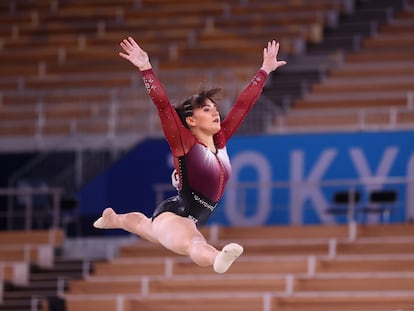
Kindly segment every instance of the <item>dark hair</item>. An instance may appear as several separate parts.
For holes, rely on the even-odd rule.
[[[204,106],[207,99],[210,99],[217,107],[217,101],[218,99],[216,95],[221,91],[220,87],[207,90],[201,90],[198,94],[190,96],[175,108],[184,126],[188,127],[187,123],[185,119],[193,115],[193,109],[200,108]]]

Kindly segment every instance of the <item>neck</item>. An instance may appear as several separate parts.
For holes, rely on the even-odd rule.
[[[204,133],[197,132],[193,132],[194,136],[196,137],[198,141],[208,147],[212,152],[216,152],[216,148],[214,142],[213,137],[212,135],[208,135]]]

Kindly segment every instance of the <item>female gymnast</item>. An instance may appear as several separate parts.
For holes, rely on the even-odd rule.
[[[129,37],[119,44],[125,52],[118,53],[121,57],[129,61],[140,70],[146,88],[158,111],[164,134],[173,154],[175,170],[173,174],[173,181],[178,190],[178,195],[164,201],[155,210],[151,219],[139,212],[118,214],[111,208],[106,208],[101,217],[94,222],[95,228],[108,229],[122,229],[135,234],[148,241],[161,244],[166,248],[178,254],[187,256],[199,266],[212,266],[215,272],[224,273],[243,252],[243,247],[235,243],[229,243],[220,251],[208,243],[198,229],[198,226],[205,223],[222,197],[231,172],[230,162],[226,149],[226,143],[235,132],[249,111],[260,96],[268,74],[287,62],[278,60],[279,43],[273,40],[263,50],[263,61],[261,67],[239,96],[225,119],[221,120],[215,98],[220,89],[204,90],[188,98],[176,107],[172,106],[161,84],[153,71],[148,55],[136,42],[133,38]]]

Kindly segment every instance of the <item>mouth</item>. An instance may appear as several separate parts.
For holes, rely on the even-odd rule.
[[[216,117],[218,118],[216,118],[212,121],[215,123],[219,123],[220,122],[220,118]]]

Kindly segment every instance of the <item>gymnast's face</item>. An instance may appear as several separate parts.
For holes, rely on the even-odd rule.
[[[192,116],[186,118],[186,121],[189,126],[190,130],[199,130],[207,134],[212,135],[216,134],[220,130],[221,126],[220,121],[220,115],[216,105],[214,102],[207,98],[203,106],[194,109]]]

